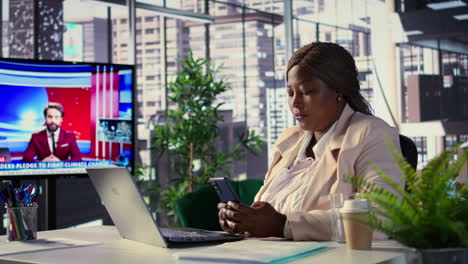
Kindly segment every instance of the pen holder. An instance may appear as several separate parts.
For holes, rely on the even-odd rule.
[[[7,225],[6,236],[8,241],[32,240],[37,238],[37,210],[38,206],[29,206],[25,207],[6,207],[7,217]]]

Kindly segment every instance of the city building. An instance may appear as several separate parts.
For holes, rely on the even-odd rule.
[[[276,83],[275,74],[269,65],[274,62],[273,49],[273,26],[281,22],[278,15],[267,15],[263,13],[251,13],[243,15],[232,9],[218,8],[214,23],[210,24],[210,56],[216,66],[220,66],[219,77],[224,79],[230,85],[231,89],[220,96],[219,101],[225,103],[220,110],[230,110],[233,114],[233,122],[246,122],[247,128],[255,130],[257,134],[267,137],[267,90],[275,88]],[[159,16],[150,15],[146,16],[137,16],[136,47],[137,62],[136,67],[143,70],[138,71],[137,90],[140,123],[139,130],[140,139],[150,141],[147,123],[156,113],[165,107],[165,88],[162,81],[161,60],[161,50],[159,26],[161,22]],[[184,58],[181,54],[191,49],[195,56],[204,57],[205,32],[200,24],[171,20],[167,20],[167,32],[167,70],[169,82],[176,71],[176,61]],[[127,19],[115,18],[114,23],[113,34],[114,62],[125,63],[129,57],[127,52],[128,28]],[[236,40],[244,36],[245,40],[240,43]],[[146,156],[146,161],[151,158]]]
[[[7,45],[8,41],[8,35],[9,31],[8,20],[3,20],[2,23],[2,54],[9,54],[9,45]]]
[[[109,30],[108,20],[104,18],[93,17],[89,17],[78,20],[76,19],[73,20],[65,19],[64,24],[65,27],[64,32],[64,60],[68,61],[99,62],[107,62],[112,61],[109,57],[109,34],[106,34]]]

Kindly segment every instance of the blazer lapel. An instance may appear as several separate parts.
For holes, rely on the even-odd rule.
[[[296,157],[305,134],[303,130],[298,127],[294,127],[289,135],[285,135],[285,140],[276,145],[276,149],[272,158],[272,162],[266,174],[264,185],[261,188],[255,197],[255,201],[259,201],[264,192],[270,185],[274,176],[278,174],[282,169],[287,167],[293,162]]]
[[[316,166],[308,176],[310,178],[308,186],[304,196],[309,198],[303,199],[301,209],[314,208],[320,209],[322,207],[320,205],[328,201],[328,196],[331,187],[336,178],[337,163],[330,151],[326,151],[321,158],[316,161],[317,162]]]
[[[340,117],[337,121],[337,125],[336,125],[334,133],[331,137],[329,141],[329,150],[332,151],[341,148],[341,145],[343,141],[344,136],[348,127],[352,117],[356,112],[347,104],[346,105]]]
[[[350,121],[355,112],[347,103],[337,122],[335,129],[328,142],[328,148],[317,161],[316,167],[311,174],[310,177],[309,185],[305,194],[305,197],[309,197],[312,199],[304,199],[301,208],[320,208],[327,209],[329,205],[328,200],[329,200],[328,195],[332,193],[339,176],[337,175],[339,163],[339,155],[344,136],[348,127]],[[322,186],[322,188],[317,188],[318,186]]]
[[[298,131],[295,135],[288,138],[280,143],[277,147],[279,152],[281,156],[281,160],[275,165],[271,173],[274,175],[278,171],[288,166],[293,162],[296,157],[302,143],[303,139],[306,134],[301,128],[297,127]]]
[[[66,143],[64,130],[62,129],[60,129],[59,137],[56,143],[55,154],[55,156],[60,157],[61,152],[62,150],[61,145],[65,143]]]
[[[44,153],[48,153],[50,154],[43,156],[45,157],[49,156],[51,153],[48,141],[48,138],[46,129],[45,129],[41,132],[40,137],[40,141],[39,139],[40,144],[44,151],[42,152]]]
[[[353,191],[349,189],[350,184],[344,182],[342,172],[345,171],[349,171],[350,161],[340,159],[340,152],[342,147],[343,141],[349,127],[351,120],[355,116],[356,112],[347,104],[344,109],[342,114],[339,119],[337,125],[335,132],[333,136],[330,140],[329,148],[331,153],[336,155],[336,170],[334,174],[335,178],[330,190],[330,193],[335,193],[339,192],[346,193]]]

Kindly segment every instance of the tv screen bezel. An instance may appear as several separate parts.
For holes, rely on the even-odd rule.
[[[94,67],[97,66],[109,66],[126,67],[131,68],[132,72],[132,111],[132,156],[130,160],[130,164],[132,175],[135,171],[137,152],[137,148],[136,144],[137,140],[137,127],[138,123],[137,116],[138,107],[137,100],[136,68],[134,64],[126,64],[103,62],[88,62],[66,61],[36,59],[14,58],[8,58],[0,57],[0,61],[6,61],[28,63],[45,63],[59,65],[61,64],[66,65],[90,65]],[[48,175],[81,175],[88,174],[85,172],[76,172],[71,169],[38,169],[36,174],[36,170],[10,170],[12,172],[16,172],[11,175],[0,175],[0,178],[15,177],[26,177]],[[20,171],[27,172],[22,174],[21,175]],[[5,170],[2,172],[9,172],[9,170]],[[59,171],[66,171],[70,171],[70,173]],[[57,173],[53,173],[54,170],[57,170]]]

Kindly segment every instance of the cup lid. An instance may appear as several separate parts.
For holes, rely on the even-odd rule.
[[[368,201],[364,199],[355,199],[353,200],[345,200],[343,206],[340,210],[340,213],[353,213],[368,212],[369,208],[368,203]]]

